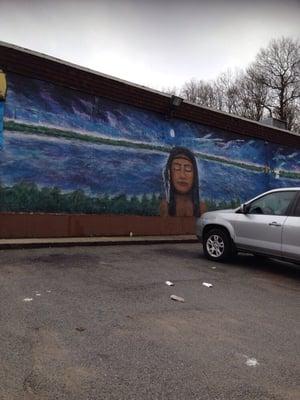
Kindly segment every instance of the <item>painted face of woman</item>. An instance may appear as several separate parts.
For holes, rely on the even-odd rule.
[[[175,190],[180,194],[187,194],[192,189],[194,177],[194,172],[193,165],[191,161],[185,157],[180,155],[172,161],[171,168],[171,179],[173,183]]]

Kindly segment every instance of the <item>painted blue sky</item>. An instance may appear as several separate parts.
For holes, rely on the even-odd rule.
[[[170,147],[181,145],[203,153],[211,154],[261,165],[265,165],[265,144],[261,141],[253,140],[203,125],[181,120],[168,120],[162,115],[105,99],[97,99],[90,95],[64,88],[45,82],[26,78],[9,73],[7,98],[6,102],[5,117],[31,123],[68,129],[75,131],[119,139],[123,139],[160,145],[166,145]]]

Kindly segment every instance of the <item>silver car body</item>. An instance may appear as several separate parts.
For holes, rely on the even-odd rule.
[[[202,241],[203,237],[210,229],[217,228],[225,229],[230,236],[233,243],[237,251],[242,251],[300,262],[300,187],[295,188],[287,188],[275,189],[264,193],[252,199],[237,209],[227,210],[221,210],[204,213],[197,221],[197,236]],[[244,210],[251,209],[252,205],[263,204],[264,199],[272,199],[272,196],[266,197],[267,195],[280,192],[280,195],[272,195],[275,199],[279,197],[286,209],[281,215],[275,215],[268,211],[262,214],[250,213]],[[257,206],[254,211],[258,209]]]

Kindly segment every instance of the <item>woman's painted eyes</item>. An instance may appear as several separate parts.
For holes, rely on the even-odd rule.
[[[184,165],[175,163],[173,166],[173,170],[176,171],[181,171],[183,168],[184,172],[192,172],[193,169],[191,165]]]

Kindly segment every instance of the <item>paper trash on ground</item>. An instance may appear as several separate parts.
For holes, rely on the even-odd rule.
[[[247,359],[246,364],[248,366],[250,366],[255,367],[259,365],[258,361],[254,358],[249,358],[251,359]]]
[[[170,281],[166,281],[165,284],[169,286],[174,286],[174,283]]]
[[[213,286],[211,283],[203,282],[202,285],[209,288]]]
[[[184,302],[185,302],[184,298],[174,295],[171,295],[170,298],[175,301]]]

